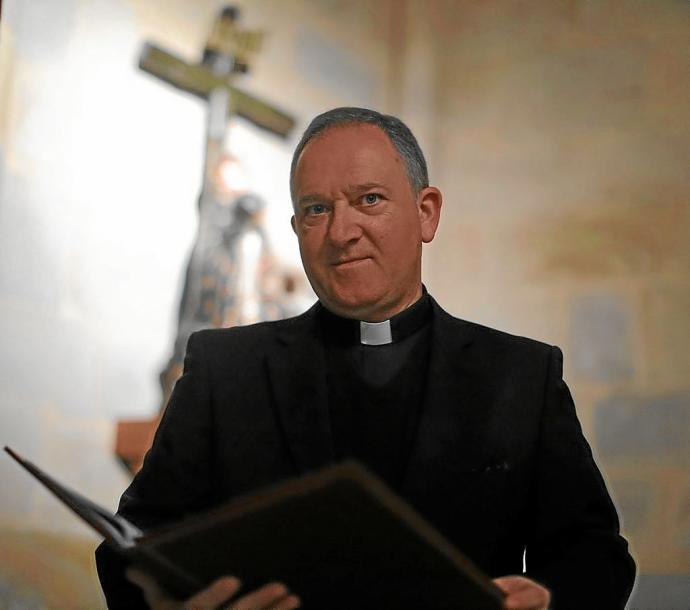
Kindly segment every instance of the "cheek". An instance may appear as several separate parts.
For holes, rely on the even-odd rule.
[[[298,241],[301,255],[304,264],[311,267],[318,265],[322,241],[322,237],[318,233],[312,229],[308,229],[301,234]]]
[[[419,253],[419,246],[421,242],[421,237],[414,231],[414,227],[410,227],[405,231],[401,231],[396,234],[389,234],[382,237],[381,242],[386,248],[388,256],[396,266],[409,266],[411,260],[416,259]]]

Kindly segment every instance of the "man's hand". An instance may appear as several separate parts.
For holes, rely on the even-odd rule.
[[[144,572],[134,569],[128,569],[125,574],[129,580],[140,587],[143,591],[146,601],[152,610],[215,610],[222,604],[230,604],[222,607],[234,610],[294,610],[300,606],[300,601],[298,597],[290,593],[282,583],[270,583],[237,599],[230,600],[238,591],[241,585],[240,581],[233,577],[222,577],[184,602],[172,599],[167,593],[162,590],[154,579]]]
[[[505,610],[546,610],[550,602],[550,592],[546,588],[534,581],[522,576],[506,576],[492,580],[496,585],[507,594],[503,601]]]

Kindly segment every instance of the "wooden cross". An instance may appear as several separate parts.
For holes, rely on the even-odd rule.
[[[204,181],[201,204],[210,191],[210,182],[213,170],[219,162],[223,151],[227,123],[232,114],[242,117],[259,127],[282,137],[286,137],[294,126],[294,119],[290,116],[255,96],[243,91],[232,84],[236,75],[249,72],[250,58],[260,50],[263,39],[263,32],[244,30],[237,27],[239,12],[236,7],[228,6],[219,13],[205,46],[201,62],[197,64],[190,64],[151,43],[145,43],[138,66],[143,70],[183,91],[191,93],[207,101],[208,111]]]
[[[226,7],[219,15],[206,45],[202,61],[197,64],[190,64],[153,44],[146,43],[141,55],[139,65],[141,69],[182,90],[208,100],[214,90],[220,89],[228,92],[228,115],[236,114],[248,120],[257,126],[284,137],[288,135],[294,125],[294,121],[291,117],[264,101],[235,87],[232,82],[234,76],[248,71],[251,56],[260,50],[264,34],[257,31],[240,30],[236,25],[238,11],[233,7]]]

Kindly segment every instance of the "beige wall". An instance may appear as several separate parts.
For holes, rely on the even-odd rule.
[[[690,342],[690,222],[687,169],[690,117],[687,71],[688,5],[674,0],[645,1],[245,0],[243,23],[269,33],[264,48],[244,86],[296,115],[299,125],[290,142],[277,142],[240,125],[236,140],[269,201],[269,230],[283,257],[296,263],[298,255],[288,228],[287,164],[299,131],[315,113],[336,105],[367,105],[400,115],[415,130],[428,157],[432,179],[446,194],[442,226],[424,261],[426,284],[444,306],[457,315],[563,347],[567,376],[585,429],[612,490],[641,571],[636,607],[670,608],[688,597],[680,584],[690,573],[690,368],[685,348]],[[134,67],[141,42],[149,38],[191,60],[197,57],[219,1],[65,0],[27,3],[5,0],[0,45],[0,329],[5,340],[0,348],[0,441],[17,446],[104,504],[113,506],[126,480],[110,455],[115,418],[150,415],[158,406],[156,375],[169,349],[180,274],[194,230],[203,123],[202,106],[143,75]],[[13,533],[29,528],[86,537],[87,533],[6,463],[0,463],[3,487],[17,491],[0,499],[0,517],[13,531],[9,539],[28,565],[35,559],[33,539]],[[50,567],[44,566],[20,596],[26,603],[50,586]],[[23,570],[0,563],[0,579],[19,582]]]

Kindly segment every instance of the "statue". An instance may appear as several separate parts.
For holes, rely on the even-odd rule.
[[[178,316],[178,326],[172,354],[160,377],[162,394],[161,415],[175,382],[181,373],[186,343],[191,333],[202,328],[239,325],[280,317],[281,309],[267,289],[271,283],[266,275],[274,267],[262,223],[263,200],[251,193],[241,162],[226,151],[227,123],[235,114],[279,136],[286,137],[294,124],[293,118],[233,85],[234,76],[248,72],[251,58],[260,48],[263,37],[261,32],[242,30],[237,27],[239,10],[229,5],[218,14],[199,64],[189,64],[149,42],[144,45],[139,64],[141,69],[181,90],[194,94],[207,102],[206,144],[202,187],[198,202],[199,220],[197,236],[188,262]],[[133,474],[139,469],[159,421],[160,415],[152,420],[118,422],[116,455]]]

